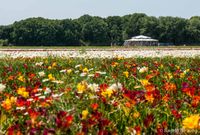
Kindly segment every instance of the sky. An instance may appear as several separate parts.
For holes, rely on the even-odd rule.
[[[121,16],[129,14],[138,13],[144,13],[150,16],[157,16],[155,17],[164,16],[171,16],[178,17],[189,18],[196,15],[200,16],[200,0],[0,0],[0,25],[6,25],[14,23],[16,21],[20,21],[20,20],[32,17],[42,17],[51,19],[55,19],[78,18],[84,14],[88,14],[94,16],[99,16],[104,17],[116,15]]]

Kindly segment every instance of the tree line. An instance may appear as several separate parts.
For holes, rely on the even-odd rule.
[[[97,16],[84,15],[77,19],[72,19],[54,20],[42,18],[41,17],[35,18],[30,18],[16,22],[11,25],[4,26],[0,26],[0,41],[9,44],[18,46],[35,45],[112,45],[122,45],[125,40],[138,35],[145,35],[159,40],[159,42],[167,43],[171,43],[176,45],[185,44],[200,44],[200,16],[194,16],[189,19],[184,18],[167,16],[168,17],[158,17],[148,16],[142,13],[135,13],[130,15],[120,16],[110,16],[106,18],[97,17]]]

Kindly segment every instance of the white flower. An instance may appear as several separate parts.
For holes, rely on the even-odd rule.
[[[88,77],[94,77],[94,74],[89,74]]]
[[[66,69],[62,70],[61,69],[60,73],[65,73],[66,71]]]
[[[25,110],[25,107],[16,107],[16,110]]]
[[[27,112],[25,113],[24,114],[24,115],[28,115],[28,112]]]
[[[79,71],[75,71],[75,73],[79,73]]]
[[[40,93],[36,94],[34,95],[36,96],[40,96],[42,94]]]
[[[96,73],[98,73],[102,75],[105,75],[106,73],[107,72],[96,71]]]
[[[36,89],[39,91],[40,91],[44,90],[41,88]]]
[[[81,67],[83,65],[80,64],[78,65],[76,65],[75,68]]]
[[[99,87],[98,84],[92,83],[94,84],[89,84],[88,87],[89,89],[96,92],[99,91]]]
[[[40,77],[41,77],[45,76],[45,72],[43,71],[42,71],[38,73]]]
[[[87,71],[90,71],[95,70],[92,68]]]
[[[33,98],[29,98],[31,99],[27,99],[27,101],[31,101],[30,102],[34,100]]]
[[[145,67],[139,68],[139,73],[143,73],[148,71],[148,67],[147,67],[143,66]]]
[[[65,93],[62,93],[58,94],[53,94],[52,97],[55,98],[60,97]]]
[[[54,80],[56,81],[52,81],[53,83],[62,84],[65,82],[58,80]]]
[[[45,99],[47,97],[43,96],[41,96],[37,98],[41,99]]]
[[[46,89],[44,93],[44,94],[48,94],[51,93],[51,89],[50,88],[46,88]]]
[[[81,73],[80,76],[83,77],[87,75],[87,73]]]
[[[113,90],[115,91],[120,90],[122,90],[122,84],[120,83],[115,84],[117,83],[113,84],[108,88]]]
[[[48,79],[43,79],[42,82],[46,82],[50,80]]]
[[[39,62],[34,65],[38,66],[42,66],[43,64],[43,62]]]
[[[0,85],[0,92],[3,92],[6,87],[5,85],[1,84]]]

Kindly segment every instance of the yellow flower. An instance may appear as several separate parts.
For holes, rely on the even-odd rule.
[[[129,116],[130,112],[130,108],[123,106],[122,108],[123,112],[124,110],[125,116]]]
[[[49,80],[54,81],[55,79],[52,74],[49,74],[48,76]]]
[[[17,94],[18,94],[24,97],[25,98],[29,97],[29,93],[27,92],[25,87],[20,87],[19,89],[18,87]]]
[[[57,63],[55,61],[53,64],[52,62],[52,67],[56,67],[57,65]]]
[[[162,70],[164,66],[163,65],[162,63],[160,66],[160,67]]]
[[[69,75],[72,71],[72,69],[68,69],[67,72]]]
[[[123,60],[125,58],[122,56],[117,56],[118,61],[119,60]]]
[[[21,74],[18,78],[19,81],[24,82],[25,82],[25,79]]]
[[[180,66],[176,66],[178,65],[174,66],[178,69],[180,69]]]
[[[77,87],[78,93],[83,93],[85,91],[87,91],[85,90],[89,87],[88,86],[87,82],[83,81],[79,83],[78,83]]]
[[[140,115],[140,113],[139,112],[135,112],[133,115],[134,118],[138,118]]]
[[[101,93],[102,96],[107,97],[111,97],[112,93],[113,95],[113,90],[111,89],[107,89]]]
[[[126,71],[122,73],[124,74],[123,75],[127,78],[129,77],[129,73],[130,72]]]
[[[48,69],[51,70],[52,68],[52,66],[48,66]]]
[[[88,110],[83,110],[82,113],[82,119],[86,119],[89,113]]]
[[[172,73],[168,73],[164,76],[166,79],[170,79],[169,80],[173,78],[173,77]]]
[[[83,70],[84,73],[88,73],[88,68],[85,67]]]
[[[185,73],[180,73],[180,78],[184,78],[185,77]]]
[[[146,79],[141,79],[140,81],[143,86],[146,86],[150,84],[148,80]]]
[[[112,62],[111,66],[114,67],[118,66],[120,64],[116,62]]]
[[[44,63],[47,64],[48,62],[48,60],[45,60]]]
[[[195,115],[191,115],[191,116],[184,119],[182,123],[183,124],[183,128],[186,129],[200,129],[200,125],[199,121],[200,123],[200,118],[199,114],[193,114]]]
[[[16,101],[16,98],[14,97],[10,97],[12,98],[7,98],[6,100],[2,102],[1,106],[6,110],[9,111],[12,107],[12,103],[13,105]]]

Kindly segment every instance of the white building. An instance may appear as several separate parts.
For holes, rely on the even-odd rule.
[[[124,45],[125,46],[158,46],[158,40],[154,39],[153,39],[150,37],[142,35],[137,36],[130,38],[132,39],[125,40]]]

